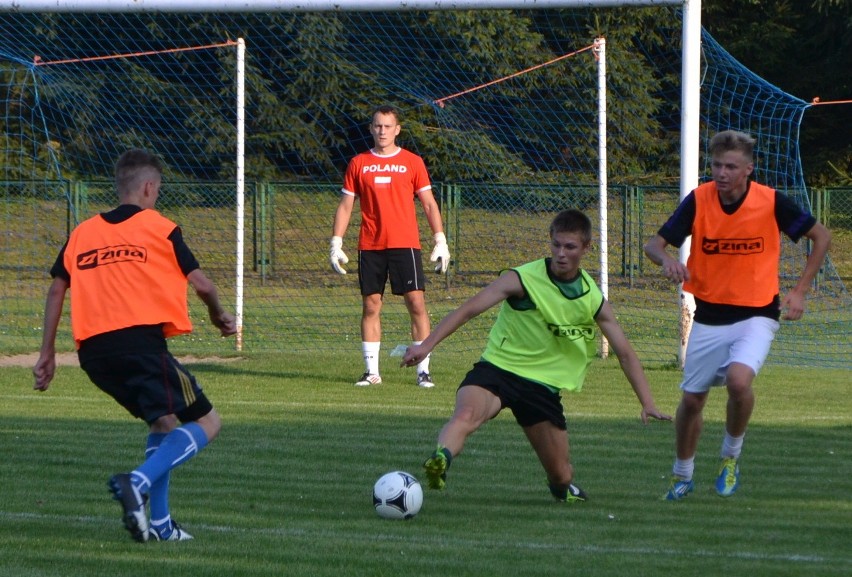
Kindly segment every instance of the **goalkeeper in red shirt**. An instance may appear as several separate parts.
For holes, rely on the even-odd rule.
[[[389,279],[393,295],[402,295],[411,320],[411,338],[416,345],[428,336],[431,326],[425,303],[425,278],[422,262],[420,236],[415,207],[415,198],[420,201],[433,234],[435,243],[430,260],[436,263],[435,272],[447,273],[450,256],[439,207],[433,195],[430,180],[423,158],[395,144],[401,129],[398,110],[390,106],[380,106],[374,110],[370,127],[375,146],[351,159],[345,174],[340,203],[335,213],[330,250],[330,264],[338,274],[347,274],[342,265],[350,261],[342,249],[343,237],[348,226],[356,198],[360,203],[361,219],[358,247],[358,274],[363,303],[361,323],[362,348],[365,367],[363,375],[355,382],[356,387],[382,383],[379,371],[379,354],[381,343],[381,312],[386,284]],[[417,366],[417,385],[426,388],[434,387],[426,357]]]

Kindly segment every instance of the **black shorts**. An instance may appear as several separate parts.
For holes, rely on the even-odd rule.
[[[399,295],[418,290],[425,291],[425,277],[422,264],[421,249],[406,248],[369,251],[359,251],[359,284],[362,295],[383,294],[389,278],[393,295]]]
[[[518,424],[523,427],[531,426],[548,420],[560,430],[567,430],[567,424],[564,414],[564,410],[559,393],[553,391],[546,386],[524,378],[502,369],[486,361],[478,361],[466,375],[459,387],[470,386],[478,386],[491,392],[501,400],[502,406],[510,408]]]
[[[195,378],[168,352],[119,355],[88,359],[81,363],[81,367],[95,385],[113,398],[132,415],[151,424],[163,415],[174,414],[184,423],[198,420],[212,410],[212,405],[198,385]]]

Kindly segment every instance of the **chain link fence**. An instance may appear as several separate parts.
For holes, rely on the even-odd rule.
[[[333,215],[339,199],[340,183],[251,182],[246,185],[244,251],[243,351],[291,351],[326,349],[351,353],[356,364],[360,356],[360,301],[355,263],[359,217],[356,209],[344,240],[344,249],[352,260],[347,276],[333,274],[327,259]],[[481,184],[434,183],[435,193],[441,204],[452,257],[449,275],[430,275],[426,300],[434,323],[509,267],[548,255],[548,227],[555,212],[570,207],[583,209],[596,225],[596,234],[584,267],[599,279],[601,268],[598,187],[571,184],[494,186]],[[79,221],[115,206],[115,196],[111,181],[40,181],[0,183],[3,245],[0,251],[0,309],[5,320],[0,339],[4,353],[35,351],[40,345],[44,296],[49,280],[49,269],[72,227]],[[678,291],[644,255],[642,247],[678,205],[678,188],[662,186],[610,186],[607,201],[607,261],[609,298],[635,348],[646,363],[675,364],[679,348],[680,309]],[[774,355],[792,363],[852,366],[848,341],[850,300],[842,281],[852,276],[852,263],[847,257],[852,240],[852,188],[825,188],[811,192],[813,211],[834,233],[832,256],[810,298],[808,319],[792,330],[789,344],[781,336]],[[234,186],[232,182],[177,182],[165,180],[157,208],[182,227],[184,238],[231,308],[235,305],[237,255]],[[190,354],[221,353],[223,345],[206,317],[206,310],[191,297],[191,313],[196,329],[192,335],[173,340],[173,350]],[[409,341],[409,319],[401,299],[388,294],[382,317],[385,348]],[[480,351],[496,310],[475,319],[452,338],[454,350]],[[782,280],[791,285],[801,270],[806,246],[786,244],[789,265],[782,265]],[[425,265],[433,244],[429,228],[421,214],[421,230]],[[57,346],[72,346],[67,317],[63,322]]]

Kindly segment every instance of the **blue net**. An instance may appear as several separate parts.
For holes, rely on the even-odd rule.
[[[360,301],[355,273],[342,278],[330,272],[326,252],[343,172],[349,159],[373,144],[366,128],[375,105],[393,103],[404,113],[400,144],[425,157],[441,205],[454,262],[449,276],[431,278],[426,297],[434,323],[506,268],[546,255],[547,227],[555,211],[576,206],[598,221],[597,63],[594,39],[606,37],[607,73],[609,296],[628,335],[645,363],[675,363],[679,346],[678,293],[642,255],[641,247],[678,204],[680,133],[681,13],[674,7],[581,10],[295,13],[259,14],[0,14],[0,63],[4,130],[0,262],[0,307],[7,325],[0,335],[1,350],[25,352],[38,349],[44,293],[54,258],[73,224],[116,203],[110,178],[115,160],[127,147],[145,147],[162,155],[168,167],[159,209],[182,226],[187,241],[232,306],[236,297],[235,166],[236,38],[246,39],[246,257],[243,348],[249,351],[297,351],[321,348],[350,352],[358,366]],[[749,72],[705,32],[702,36],[701,145],[718,130],[733,128],[757,137],[756,178],[809,206],[799,156],[799,129],[807,104]],[[805,320],[783,326],[772,354],[776,362],[850,368],[850,298],[833,264],[828,261],[811,294]],[[208,324],[203,308],[193,304],[194,335],[174,340],[173,350],[194,353],[218,352],[222,344]],[[387,296],[383,315],[384,343],[408,342],[408,317],[400,298]],[[453,337],[455,350],[480,351],[493,316],[486,314]],[[785,247],[781,281],[789,289],[803,268],[807,242]],[[353,217],[343,248],[354,257],[358,216]],[[586,264],[592,274],[601,274],[596,245]],[[424,254],[431,250],[431,236],[423,218]],[[72,346],[66,322],[59,342]]]

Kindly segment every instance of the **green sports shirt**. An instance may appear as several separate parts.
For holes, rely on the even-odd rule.
[[[574,280],[567,282],[557,281],[549,273],[550,258],[545,258],[510,269],[518,274],[526,294],[521,298],[508,299],[502,303],[497,319],[490,332],[482,359],[514,374],[552,388],[576,391],[581,389],[587,369],[596,350],[597,327],[595,319],[604,301],[601,291],[589,274],[582,268]]]

